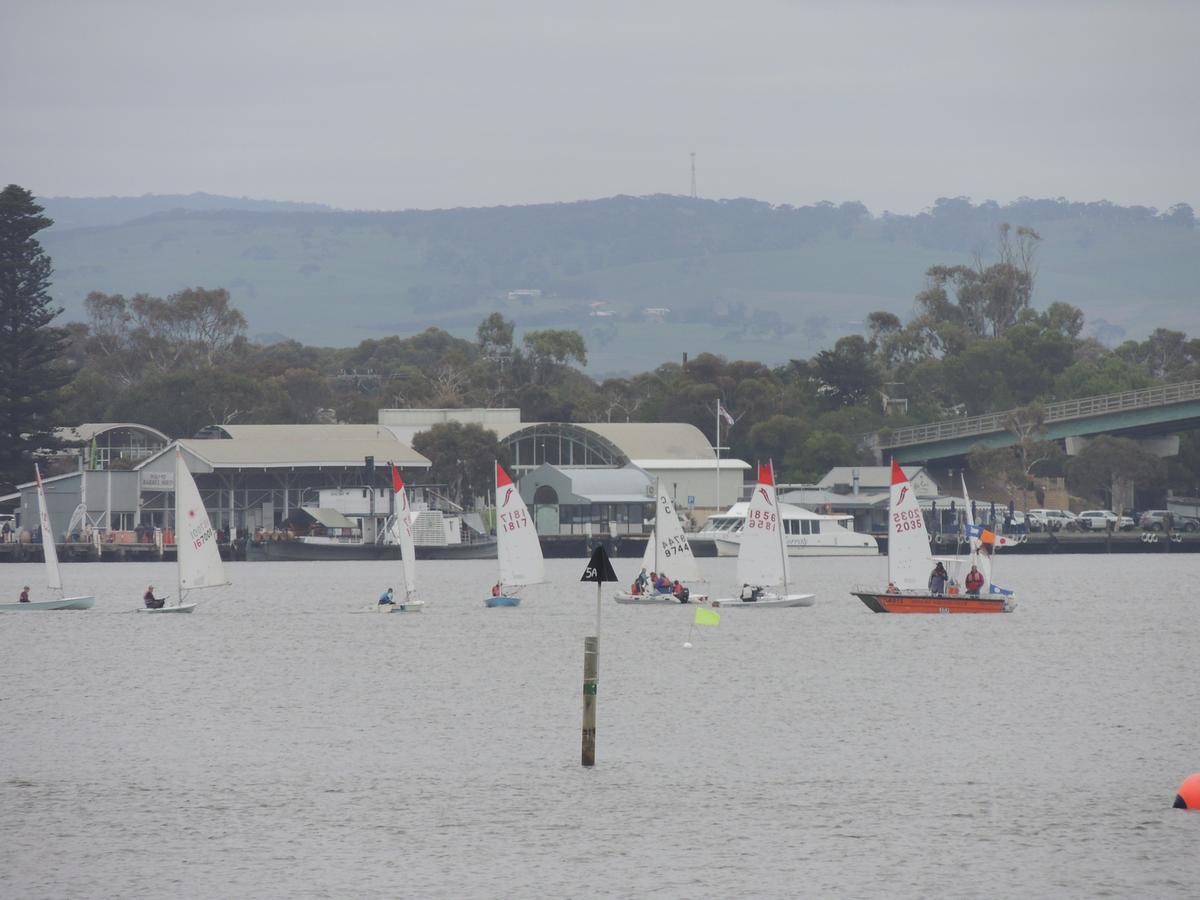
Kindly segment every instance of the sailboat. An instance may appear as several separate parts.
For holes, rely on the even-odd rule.
[[[497,463],[495,467],[497,551],[499,578],[490,596],[485,599],[485,607],[514,607],[519,605],[520,599],[516,592],[517,587],[543,582],[545,578],[543,555],[537,533],[527,508],[508,473]]]
[[[383,612],[421,611],[425,602],[417,597],[415,573],[415,549],[412,531],[412,516],[404,483],[397,469],[393,463],[391,470],[394,494],[396,498],[398,512],[393,523],[393,535],[400,547],[403,563],[405,591],[404,599],[400,603],[384,604],[376,604],[376,610]]]
[[[673,503],[664,490],[662,482],[659,478],[656,482],[656,509],[655,526],[651,531],[641,565],[643,570],[648,573],[669,570],[668,575],[684,584],[705,581],[700,572],[688,541],[682,529]],[[625,591],[615,594],[615,601],[622,604],[653,605],[669,605],[681,602],[705,603],[708,596],[689,593],[687,601],[681,601],[672,593],[656,593],[651,585],[644,593],[635,594]]]
[[[992,593],[988,572],[984,579],[990,590],[975,597],[964,594],[933,594],[929,588],[929,581],[935,562],[929,547],[929,540],[921,508],[913,490],[897,461],[893,458],[890,497],[888,547],[888,585],[885,591],[852,591],[871,611],[883,613],[987,613],[1010,612],[1015,605],[1008,594]]]
[[[35,464],[35,474],[43,552],[46,571],[46,582],[49,590],[58,592],[60,596],[53,600],[0,604],[0,610],[10,611],[31,610],[80,610],[92,608],[95,603],[95,596],[63,597],[62,581],[58,563],[56,542],[49,515],[39,468]]]
[[[176,604],[153,609],[142,607],[136,611],[148,613],[191,613],[198,604],[186,602],[186,592],[210,588],[229,584],[219,552],[215,533],[194,480],[183,459],[181,449],[176,444],[175,457],[175,536],[177,552],[178,600]]]
[[[741,597],[713,600],[712,606],[724,608],[764,608],[813,606],[815,594],[790,593],[789,559],[783,537],[782,520],[779,511],[772,463],[758,466],[758,479],[749,505],[738,552],[737,576],[743,587]],[[777,585],[782,585],[782,593],[766,590]]]

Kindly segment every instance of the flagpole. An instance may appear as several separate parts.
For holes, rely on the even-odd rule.
[[[720,496],[720,461],[721,441],[720,436],[721,402],[718,396],[716,408],[716,495],[715,505],[717,513],[722,512],[722,506]]]

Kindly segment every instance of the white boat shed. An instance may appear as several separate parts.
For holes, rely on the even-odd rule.
[[[206,436],[178,441],[139,465],[142,523],[162,526],[170,523],[174,486],[174,446],[180,446],[216,528],[225,530],[271,530],[282,524],[300,506],[314,506],[321,490],[358,490],[377,512],[372,522],[364,521],[364,536],[371,540],[377,527],[392,513],[392,494],[387,465],[393,462],[403,472],[428,469],[432,463],[401,440],[386,426],[367,425],[214,425],[201,433]],[[366,458],[373,458],[375,469],[373,479],[366,469]]]

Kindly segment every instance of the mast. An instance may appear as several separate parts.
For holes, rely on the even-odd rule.
[[[184,601],[182,570],[182,562],[180,557],[182,526],[180,511],[181,470],[183,463],[181,452],[178,443],[176,448],[174,481],[175,485],[174,497],[175,507],[175,537],[177,560],[177,604],[182,605]]]
[[[788,584],[788,568],[786,544],[784,538],[784,520],[780,498],[776,484],[776,480],[772,460],[768,460],[768,465],[771,473],[772,487],[776,494],[777,529],[779,537],[781,556],[781,565],[783,576],[784,596],[786,597],[789,591]]]
[[[661,477],[656,477],[655,486],[656,497],[655,495],[656,525],[652,533],[651,538],[654,543],[654,571],[659,572],[659,561],[658,557],[659,549],[659,539],[658,535],[661,533],[662,523],[658,521],[662,512],[661,493]],[[718,470],[718,480],[719,478],[719,468]]]

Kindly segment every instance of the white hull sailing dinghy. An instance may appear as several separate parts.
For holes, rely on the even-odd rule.
[[[660,478],[656,482],[656,508],[655,527],[651,531],[640,567],[647,573],[663,573],[685,586],[704,581],[670,498],[666,495],[662,482]],[[672,593],[658,593],[651,583],[644,591],[635,594],[628,590],[615,593],[616,603],[632,605],[676,605],[680,603],[706,603],[708,595],[696,594],[687,586],[687,593],[681,598]]]
[[[776,608],[813,606],[816,595],[790,592],[789,558],[783,539],[782,519],[779,512],[772,464],[758,466],[758,481],[749,505],[738,552],[737,575],[743,587],[739,597],[714,600],[711,605],[715,608]],[[769,590],[777,585],[782,585],[782,593]]]
[[[415,612],[422,610],[426,604],[417,595],[415,572],[415,546],[412,531],[412,517],[404,483],[393,462],[391,469],[393,488],[397,506],[397,514],[394,519],[392,536],[400,546],[403,565],[405,592],[404,598],[398,603],[376,603],[375,610],[382,613]]]
[[[24,603],[14,603],[0,604],[0,611],[67,610],[82,610],[92,608],[95,603],[95,596],[83,596],[67,597],[61,596],[63,592],[54,533],[51,525],[39,468],[35,466],[36,489],[39,506],[39,517],[46,576],[47,587],[60,595],[57,599]]]
[[[187,602],[187,592],[221,586],[229,584],[219,553],[216,536],[194,480],[183,459],[181,451],[177,444],[175,451],[175,534],[177,553],[178,601],[175,605],[167,605],[157,608],[140,607],[136,611],[146,613],[192,613],[198,604]]]
[[[497,551],[499,577],[489,596],[485,598],[485,606],[489,608],[518,606],[521,600],[516,590],[521,586],[540,583],[545,580],[544,559],[536,530],[527,508],[509,475],[497,463],[495,467]]]

